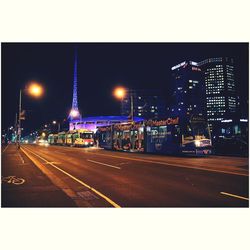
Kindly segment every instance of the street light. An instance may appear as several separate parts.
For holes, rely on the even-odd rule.
[[[37,83],[33,82],[31,82],[28,87],[28,93],[31,95],[35,97],[39,97],[43,94],[43,90],[42,86]]]
[[[60,122],[58,122],[54,120],[53,121],[52,123],[55,124],[53,125],[58,124],[58,134],[60,131]]]
[[[133,100],[133,96],[131,91],[129,91],[129,89],[122,87],[116,87],[113,92],[113,95],[117,98],[121,100],[127,95],[125,94],[129,94],[130,93],[130,112],[132,123],[134,119],[134,112],[133,108],[134,110]]]
[[[114,93],[115,97],[119,99],[123,99],[125,97],[127,90],[123,87],[118,87],[114,89]]]
[[[43,89],[41,85],[35,82],[31,82],[28,86],[28,87],[24,89],[24,91],[27,90],[28,94],[35,97],[40,97],[43,93]],[[20,89],[19,96],[19,111],[18,128],[17,135],[18,141],[17,139],[18,144],[18,148],[20,148],[21,132],[21,120],[22,120],[26,119],[21,115],[23,115],[22,108],[22,89]]]

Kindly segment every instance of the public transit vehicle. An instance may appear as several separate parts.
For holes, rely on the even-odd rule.
[[[57,145],[66,145],[66,132],[62,131],[63,132],[59,132],[58,135]]]
[[[94,144],[93,132],[89,130],[83,129],[79,129],[77,130],[73,130],[66,132],[61,132],[57,134],[50,134],[48,138],[49,138],[49,143],[52,144],[59,145],[63,145],[81,147],[85,146],[85,147],[89,146],[93,146]],[[56,143],[54,143],[54,142],[57,137]]]
[[[179,154],[202,155],[206,155],[211,154],[211,137],[208,125],[204,118],[200,116],[193,116],[181,119],[180,117],[170,118],[163,120],[149,120],[141,122],[131,122],[120,124],[116,124],[97,128],[97,136],[99,140],[99,145],[105,149],[135,152],[155,153],[164,154]]]
[[[58,140],[58,134],[49,134],[48,137],[48,143],[52,145],[56,145]]]

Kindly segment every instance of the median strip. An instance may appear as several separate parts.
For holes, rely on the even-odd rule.
[[[101,197],[108,202],[108,203],[117,208],[120,208],[120,206],[109,198],[103,194],[99,191],[85,183],[72,175],[64,170],[55,165],[44,158],[35,153],[31,150],[25,147],[26,150],[35,155],[39,158],[43,160],[46,163],[52,166],[63,173],[71,178],[85,187],[86,187]],[[26,152],[21,148],[26,154],[27,156],[27,152]]]

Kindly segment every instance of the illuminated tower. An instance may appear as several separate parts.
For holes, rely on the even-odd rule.
[[[68,118],[69,118],[70,121],[74,120],[78,120],[81,119],[81,115],[78,108],[77,88],[77,51],[75,48],[75,54],[74,67],[74,71],[73,88],[73,94],[72,107]]]

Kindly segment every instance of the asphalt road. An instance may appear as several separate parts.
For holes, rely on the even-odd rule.
[[[249,207],[249,194],[248,159],[246,158],[212,156],[200,158],[184,157],[159,156],[130,153],[113,152],[94,148],[76,148],[57,146],[53,146],[23,145],[21,151],[28,158],[33,161],[40,171],[50,178],[54,185],[62,189],[66,195],[74,200],[77,206],[102,207]]]

